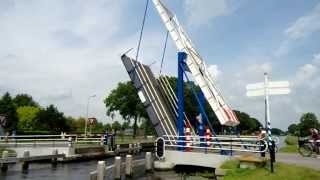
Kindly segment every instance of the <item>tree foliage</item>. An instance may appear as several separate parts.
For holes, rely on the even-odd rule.
[[[33,100],[32,96],[31,96],[27,94],[20,94],[16,95],[14,99],[13,100],[13,101],[16,106],[17,107],[28,106],[39,107],[39,104]]]
[[[112,125],[108,123],[107,122],[104,126],[104,128],[107,132],[111,132],[112,130]]]
[[[276,135],[279,136],[285,134],[281,129],[276,128],[272,128],[271,131],[272,135]]]
[[[126,121],[124,121],[121,126],[121,130],[123,131],[129,128],[130,128],[130,123]]]
[[[155,130],[152,125],[151,121],[148,119],[143,119],[141,125],[140,124],[140,129],[143,131],[145,136],[150,135],[154,135],[156,134]]]
[[[16,110],[16,107],[9,93],[8,92],[4,94],[0,100],[0,114],[5,115],[7,120],[6,127],[4,128],[8,131],[16,130],[18,122],[18,118]]]
[[[234,110],[235,113],[240,122],[238,128],[242,134],[249,134],[260,129],[258,128],[263,126],[262,125],[257,119],[250,117],[247,113]]]
[[[318,128],[316,129],[320,128],[320,125],[318,120],[315,114],[313,113],[308,112],[308,113],[303,114],[301,118],[300,117],[300,122],[299,126],[300,134],[301,136],[305,136],[309,135],[309,129],[312,128]]]
[[[312,128],[320,129],[320,123],[315,114],[310,112],[307,113],[304,113],[300,118],[300,122],[297,124],[291,124],[288,128],[288,132],[293,135],[298,136],[302,136],[302,137],[310,135],[309,129]]]
[[[288,132],[289,134],[298,136],[299,134],[299,126],[296,124],[291,124],[288,128]]]
[[[112,128],[115,134],[117,134],[117,131],[121,130],[121,125],[118,121],[114,121],[112,124]]]
[[[25,134],[45,134],[65,132],[70,133],[84,133],[85,119],[81,117],[79,118],[67,117],[61,112],[53,105],[43,108],[35,101],[33,99],[31,95],[25,94],[19,94],[12,98],[9,93],[5,93],[0,99],[0,115],[5,115],[7,120],[5,130],[9,132],[18,128],[18,133]],[[100,122],[96,122],[91,128],[93,133],[101,133],[105,132],[106,128],[104,124]]]
[[[17,112],[19,120],[18,127],[18,129],[22,130],[26,130],[30,131],[31,130],[35,130],[37,129],[36,124],[37,126],[38,116],[39,111],[40,113],[40,108],[32,106],[22,106],[18,108],[17,107]]]
[[[57,133],[64,132],[66,132],[70,130],[70,126],[68,126],[66,118],[65,118],[63,113],[58,111],[58,109],[53,105],[49,105],[47,108],[43,109],[39,112],[39,121],[38,127],[44,130],[46,130]]]
[[[119,83],[117,87],[111,91],[111,92],[108,96],[104,101],[105,104],[107,109],[107,115],[111,115],[115,112],[119,112],[123,119],[124,119],[129,122],[133,119],[134,121],[133,125],[134,131],[133,136],[137,135],[136,134],[137,126],[137,122],[140,117],[144,117],[147,118],[147,114],[138,96],[137,91],[133,85],[131,81],[123,83]]]

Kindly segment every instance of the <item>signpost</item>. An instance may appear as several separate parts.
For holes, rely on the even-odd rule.
[[[265,97],[265,125],[267,130],[268,140],[267,138],[268,143],[271,161],[271,172],[273,172],[273,163],[275,159],[274,145],[274,141],[272,140],[271,131],[270,115],[269,102],[269,96],[272,95],[285,95],[290,93],[289,85],[290,85],[288,81],[269,81],[268,75],[269,74],[265,73],[264,74],[265,81],[263,82],[253,84],[249,84],[246,86],[247,92],[246,94],[248,97],[263,96]]]

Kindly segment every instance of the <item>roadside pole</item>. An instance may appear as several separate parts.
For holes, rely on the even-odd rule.
[[[265,99],[265,122],[266,126],[265,128],[267,131],[267,139],[270,157],[270,166],[272,174],[274,172],[273,163],[275,158],[275,154],[272,141],[271,127],[270,116],[269,98],[269,91],[268,89],[269,85],[268,74],[266,73],[264,73],[264,77],[265,79],[264,83]]]
[[[260,96],[264,96],[265,108],[265,128],[267,132],[267,141],[270,157],[270,166],[272,174],[274,172],[274,168],[273,164],[275,161],[275,144],[272,138],[271,128],[270,113],[269,96],[272,95],[281,95],[290,94],[289,83],[288,81],[269,81],[268,73],[264,73],[264,82],[257,83],[255,84],[251,84],[247,85],[246,90],[247,88],[247,96],[249,97]]]

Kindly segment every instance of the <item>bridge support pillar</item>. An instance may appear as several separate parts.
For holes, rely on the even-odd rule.
[[[120,156],[116,156],[115,159],[114,164],[113,175],[114,177],[112,178],[117,179],[121,179],[121,165],[122,161],[121,163],[121,158]]]
[[[132,175],[133,168],[132,165],[133,167],[132,162],[132,155],[126,155],[125,168],[125,175],[129,177],[133,176]]]
[[[57,158],[54,157],[54,159],[53,157],[51,161],[53,166],[56,166],[57,164]],[[58,151],[59,150],[55,149],[52,151],[52,155],[58,155]]]
[[[131,154],[133,154],[133,149],[132,144],[129,144],[129,149],[128,153]]]
[[[6,172],[8,169],[8,165],[6,163],[2,163],[4,164],[1,164],[1,172]],[[2,154],[2,159],[6,160],[7,158],[8,160],[9,153],[8,155],[8,151],[3,151]]]
[[[106,166],[105,161],[99,161],[97,167],[97,180],[104,180],[105,174],[105,168]]]
[[[147,152],[145,156],[146,163],[145,166],[147,172],[148,172],[152,171],[153,167],[153,163],[152,154],[151,152]]]
[[[75,149],[72,141],[72,137],[69,137],[68,140],[68,151],[67,156],[71,156],[75,154]]]
[[[120,155],[120,145],[118,144],[117,143],[116,148],[114,152],[116,156],[117,154],[117,156]]]
[[[28,150],[24,151],[23,156],[24,159],[25,157],[25,161],[23,161],[22,166],[22,172],[27,172],[29,167],[29,161],[28,163],[27,158],[31,157],[30,156],[30,151],[26,151]]]

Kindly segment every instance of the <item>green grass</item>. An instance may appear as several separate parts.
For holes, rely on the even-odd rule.
[[[297,145],[298,143],[298,137],[294,136],[292,136],[288,135],[285,140],[285,143],[288,145]]]
[[[143,137],[138,137],[134,138],[130,136],[125,136],[123,137],[116,137],[116,144],[130,144],[139,143],[150,142],[154,142],[154,139],[146,139]]]
[[[227,161],[219,168],[223,169],[227,169],[225,170],[231,169],[235,169],[239,167],[239,163],[241,163],[237,160],[229,160],[231,161]]]
[[[279,152],[284,153],[298,153],[298,149],[297,145],[288,145],[279,149]]]
[[[320,179],[320,171],[317,171],[309,168],[296,166],[292,165],[289,165],[281,163],[276,163],[274,168],[276,172],[272,173],[271,173],[269,169],[265,168],[258,168],[254,170],[246,169],[239,169],[239,161],[229,161],[227,162],[221,166],[222,169],[226,169],[227,173],[227,174],[224,178],[224,180],[257,180],[255,179],[264,180],[313,180]]]
[[[3,151],[8,151],[8,153],[14,156],[16,155],[16,152],[14,150],[10,149],[8,149],[0,148],[0,159],[2,156]],[[9,156],[10,156],[10,155],[9,154]]]
[[[295,136],[290,136],[290,135],[286,137],[285,142],[288,145],[279,149],[279,152],[286,153],[298,153],[298,138]]]

